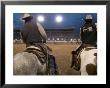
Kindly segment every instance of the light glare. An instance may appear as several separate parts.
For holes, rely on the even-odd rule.
[[[58,23],[62,22],[63,19],[62,16],[56,16],[56,22]]]
[[[39,22],[44,22],[44,16],[38,16],[37,19]]]

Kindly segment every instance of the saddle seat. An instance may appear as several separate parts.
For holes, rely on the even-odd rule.
[[[33,46],[29,46],[29,48],[28,46],[24,52],[32,53],[37,56],[39,60],[41,63],[41,64],[45,64],[47,59],[47,57],[44,53],[39,47]]]

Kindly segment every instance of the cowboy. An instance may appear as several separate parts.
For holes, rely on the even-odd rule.
[[[85,44],[96,45],[97,39],[97,30],[96,26],[92,23],[92,16],[91,15],[87,15],[85,19],[85,22],[84,26],[80,29],[80,33],[82,44]]]
[[[37,23],[32,20],[34,18],[29,14],[28,13],[24,14],[24,16],[22,17],[22,21],[23,19],[25,23],[21,31],[21,34],[24,42],[24,44],[25,42],[27,47],[36,43],[46,43],[47,36],[44,29],[41,24],[37,22]]]
[[[26,45],[27,49],[30,49],[29,48],[30,46],[34,46],[39,48],[41,51],[40,53],[40,51],[38,52],[37,50],[38,54],[35,52],[33,53],[36,53],[39,57],[41,62],[44,63],[47,61],[47,65],[48,63],[48,61],[54,58],[51,58],[49,52],[49,48],[46,44],[46,42],[47,36],[45,31],[42,25],[38,22],[37,23],[32,20],[33,18],[29,13],[25,13],[23,17],[22,16],[22,21],[23,19],[25,23],[22,28],[21,31],[22,38],[24,42]],[[31,51],[33,51],[31,50],[27,50],[30,52]],[[46,59],[41,59],[44,58]],[[54,61],[53,63],[55,63]]]
[[[77,51],[72,51],[73,58],[72,61],[73,59],[71,66],[72,67],[76,64],[73,62],[78,61],[79,61],[78,64],[79,62],[80,64],[80,60],[76,59],[78,58],[78,55],[84,47],[91,46],[95,46],[96,48],[97,44],[97,30],[96,26],[92,23],[92,16],[90,15],[86,15],[85,20],[84,18],[85,22],[84,26],[80,28],[80,36],[82,43],[79,47],[79,48],[75,50]],[[79,65],[78,68],[75,69],[78,69],[81,67]]]

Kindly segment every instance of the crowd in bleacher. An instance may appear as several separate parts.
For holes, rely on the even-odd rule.
[[[80,42],[80,40],[78,34],[75,33],[73,29],[72,30],[70,29],[62,30],[64,29],[60,30],[56,29],[58,30],[46,30],[47,36],[48,37],[47,40],[48,43],[52,43],[55,42],[53,43],[58,42],[66,42],[64,43],[69,42]],[[22,39],[21,38],[20,31],[16,30],[18,31],[14,31],[14,43],[23,43]]]

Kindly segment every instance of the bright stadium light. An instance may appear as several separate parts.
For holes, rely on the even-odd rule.
[[[50,38],[47,39],[50,40]]]
[[[56,39],[59,40],[59,38]]]
[[[55,40],[54,37],[53,40]]]
[[[37,19],[37,21],[42,22],[44,22],[45,19],[44,16],[38,16]]]
[[[61,23],[63,19],[62,16],[56,16],[56,19],[55,19],[57,23]]]
[[[63,40],[63,38],[60,39]]]
[[[71,42],[73,39],[70,39]]]

